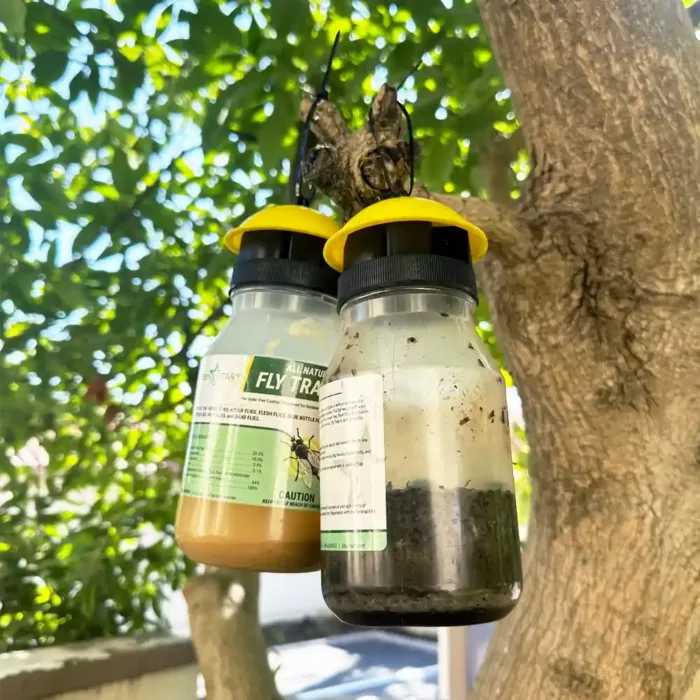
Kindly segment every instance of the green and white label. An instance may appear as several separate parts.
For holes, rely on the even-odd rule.
[[[325,551],[377,551],[385,549],[387,544],[385,463],[383,400],[383,381],[381,375],[366,375],[334,381],[320,389],[321,476],[321,549]]]
[[[185,495],[248,505],[318,511],[320,506],[319,491],[319,460],[320,454],[318,412],[319,391],[326,369],[322,366],[270,357],[237,355],[211,355],[203,358],[199,372],[181,493]]]

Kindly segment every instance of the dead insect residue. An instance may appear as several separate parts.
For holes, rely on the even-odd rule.
[[[412,336],[407,338],[407,342],[410,344],[414,344],[417,343],[417,338],[416,338]]]
[[[459,422],[459,425],[462,426],[470,422],[470,418],[468,416],[464,416]]]

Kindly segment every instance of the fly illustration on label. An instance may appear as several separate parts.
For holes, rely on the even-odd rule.
[[[295,474],[295,481],[298,481],[300,474],[303,482],[307,488],[313,488],[313,477],[319,478],[320,448],[319,444],[313,435],[307,438],[301,436],[297,427],[296,437],[288,435],[290,452],[291,453],[287,460],[291,462],[290,471]]]

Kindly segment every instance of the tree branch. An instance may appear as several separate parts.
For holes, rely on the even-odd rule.
[[[205,682],[208,700],[281,700],[275,686],[274,677],[267,662],[266,645],[258,620],[259,574],[255,572],[220,569],[208,569],[205,574],[188,579],[183,590],[188,609],[194,647]]]
[[[220,319],[223,315],[225,302],[221,301],[214,309],[206,319],[200,324],[196,326],[193,323],[185,332],[185,337],[180,351],[170,358],[174,364],[187,357],[192,344],[201,333],[210,325]]]
[[[512,191],[510,165],[517,157],[519,152],[525,148],[522,132],[518,130],[508,138],[494,131],[490,143],[478,153],[478,158],[489,197],[488,201],[474,197],[465,198],[457,195],[427,193],[427,196],[448,206],[486,232],[489,240],[489,250],[501,258],[513,262],[526,259],[531,241],[531,234],[525,221],[515,213],[517,201],[510,196]]]
[[[431,193],[421,187],[416,194],[441,202],[484,231],[489,239],[489,251],[504,260],[513,263],[527,258],[531,240],[531,235],[526,223],[513,212],[506,208],[493,202],[474,197],[462,197],[458,195]]]
[[[336,106],[328,100],[321,100],[317,105],[312,116],[311,129],[321,143],[333,146],[341,144],[351,134],[342,116]],[[300,109],[300,118],[303,124],[306,120],[315,97],[308,95],[303,96]]]
[[[392,196],[397,192],[407,192],[409,188],[411,150],[403,137],[403,116],[398,106],[396,90],[386,84],[380,89],[372,106],[374,131],[367,126],[360,130],[350,133],[337,108],[327,100],[317,105],[310,128],[321,144],[312,151],[304,166],[304,179],[330,196],[342,209],[346,220],[365,207]],[[413,194],[435,200],[445,204],[484,230],[489,238],[491,251],[502,258],[513,262],[527,257],[531,236],[526,223],[502,204],[510,204],[510,181],[507,170],[522,144],[520,137],[514,136],[508,139],[498,136],[491,153],[501,167],[506,162],[505,176],[503,170],[493,172],[493,185],[496,195],[505,201],[496,203],[475,198],[464,198],[454,195],[432,193],[420,183],[416,183]],[[305,118],[311,102],[306,98],[302,101],[301,112]]]
[[[517,158],[520,151],[525,149],[524,138],[520,129],[510,137],[506,137],[494,130],[490,143],[478,153],[479,164],[483,172],[485,185],[490,199],[503,207],[514,208],[515,202],[511,196],[511,163]]]

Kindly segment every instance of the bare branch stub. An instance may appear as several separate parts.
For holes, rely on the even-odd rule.
[[[335,105],[331,101],[321,100],[317,105],[312,117],[311,128],[320,143],[330,145],[337,145],[343,142],[351,134],[342,116]],[[305,121],[314,101],[314,96],[306,94],[302,100],[301,107],[301,120]]]
[[[378,93],[372,105],[373,129],[367,124],[360,131],[350,132],[335,105],[325,100],[318,104],[312,117],[311,129],[321,143],[308,156],[303,171],[305,180],[326,193],[342,208],[346,219],[373,203],[389,197],[398,192],[408,192],[410,184],[410,148],[403,136],[405,127],[395,88],[385,84]],[[301,111],[302,118],[306,118],[312,102],[306,97],[302,102]]]
[[[330,101],[321,101],[314,111],[310,127],[320,143],[307,157],[303,170],[304,179],[332,198],[343,211],[346,220],[367,206],[400,193],[408,193],[410,186],[410,168],[411,148],[405,138],[406,126],[395,88],[385,84],[379,91],[371,107],[372,117],[362,129],[351,133],[336,106]],[[492,250],[505,259],[517,260],[526,257],[530,238],[526,225],[517,215],[490,201],[431,192],[420,183],[416,183],[413,194],[442,202],[485,230],[492,244]],[[305,97],[301,106],[301,117],[305,120],[313,100]],[[414,160],[418,153],[418,145],[414,143]]]

